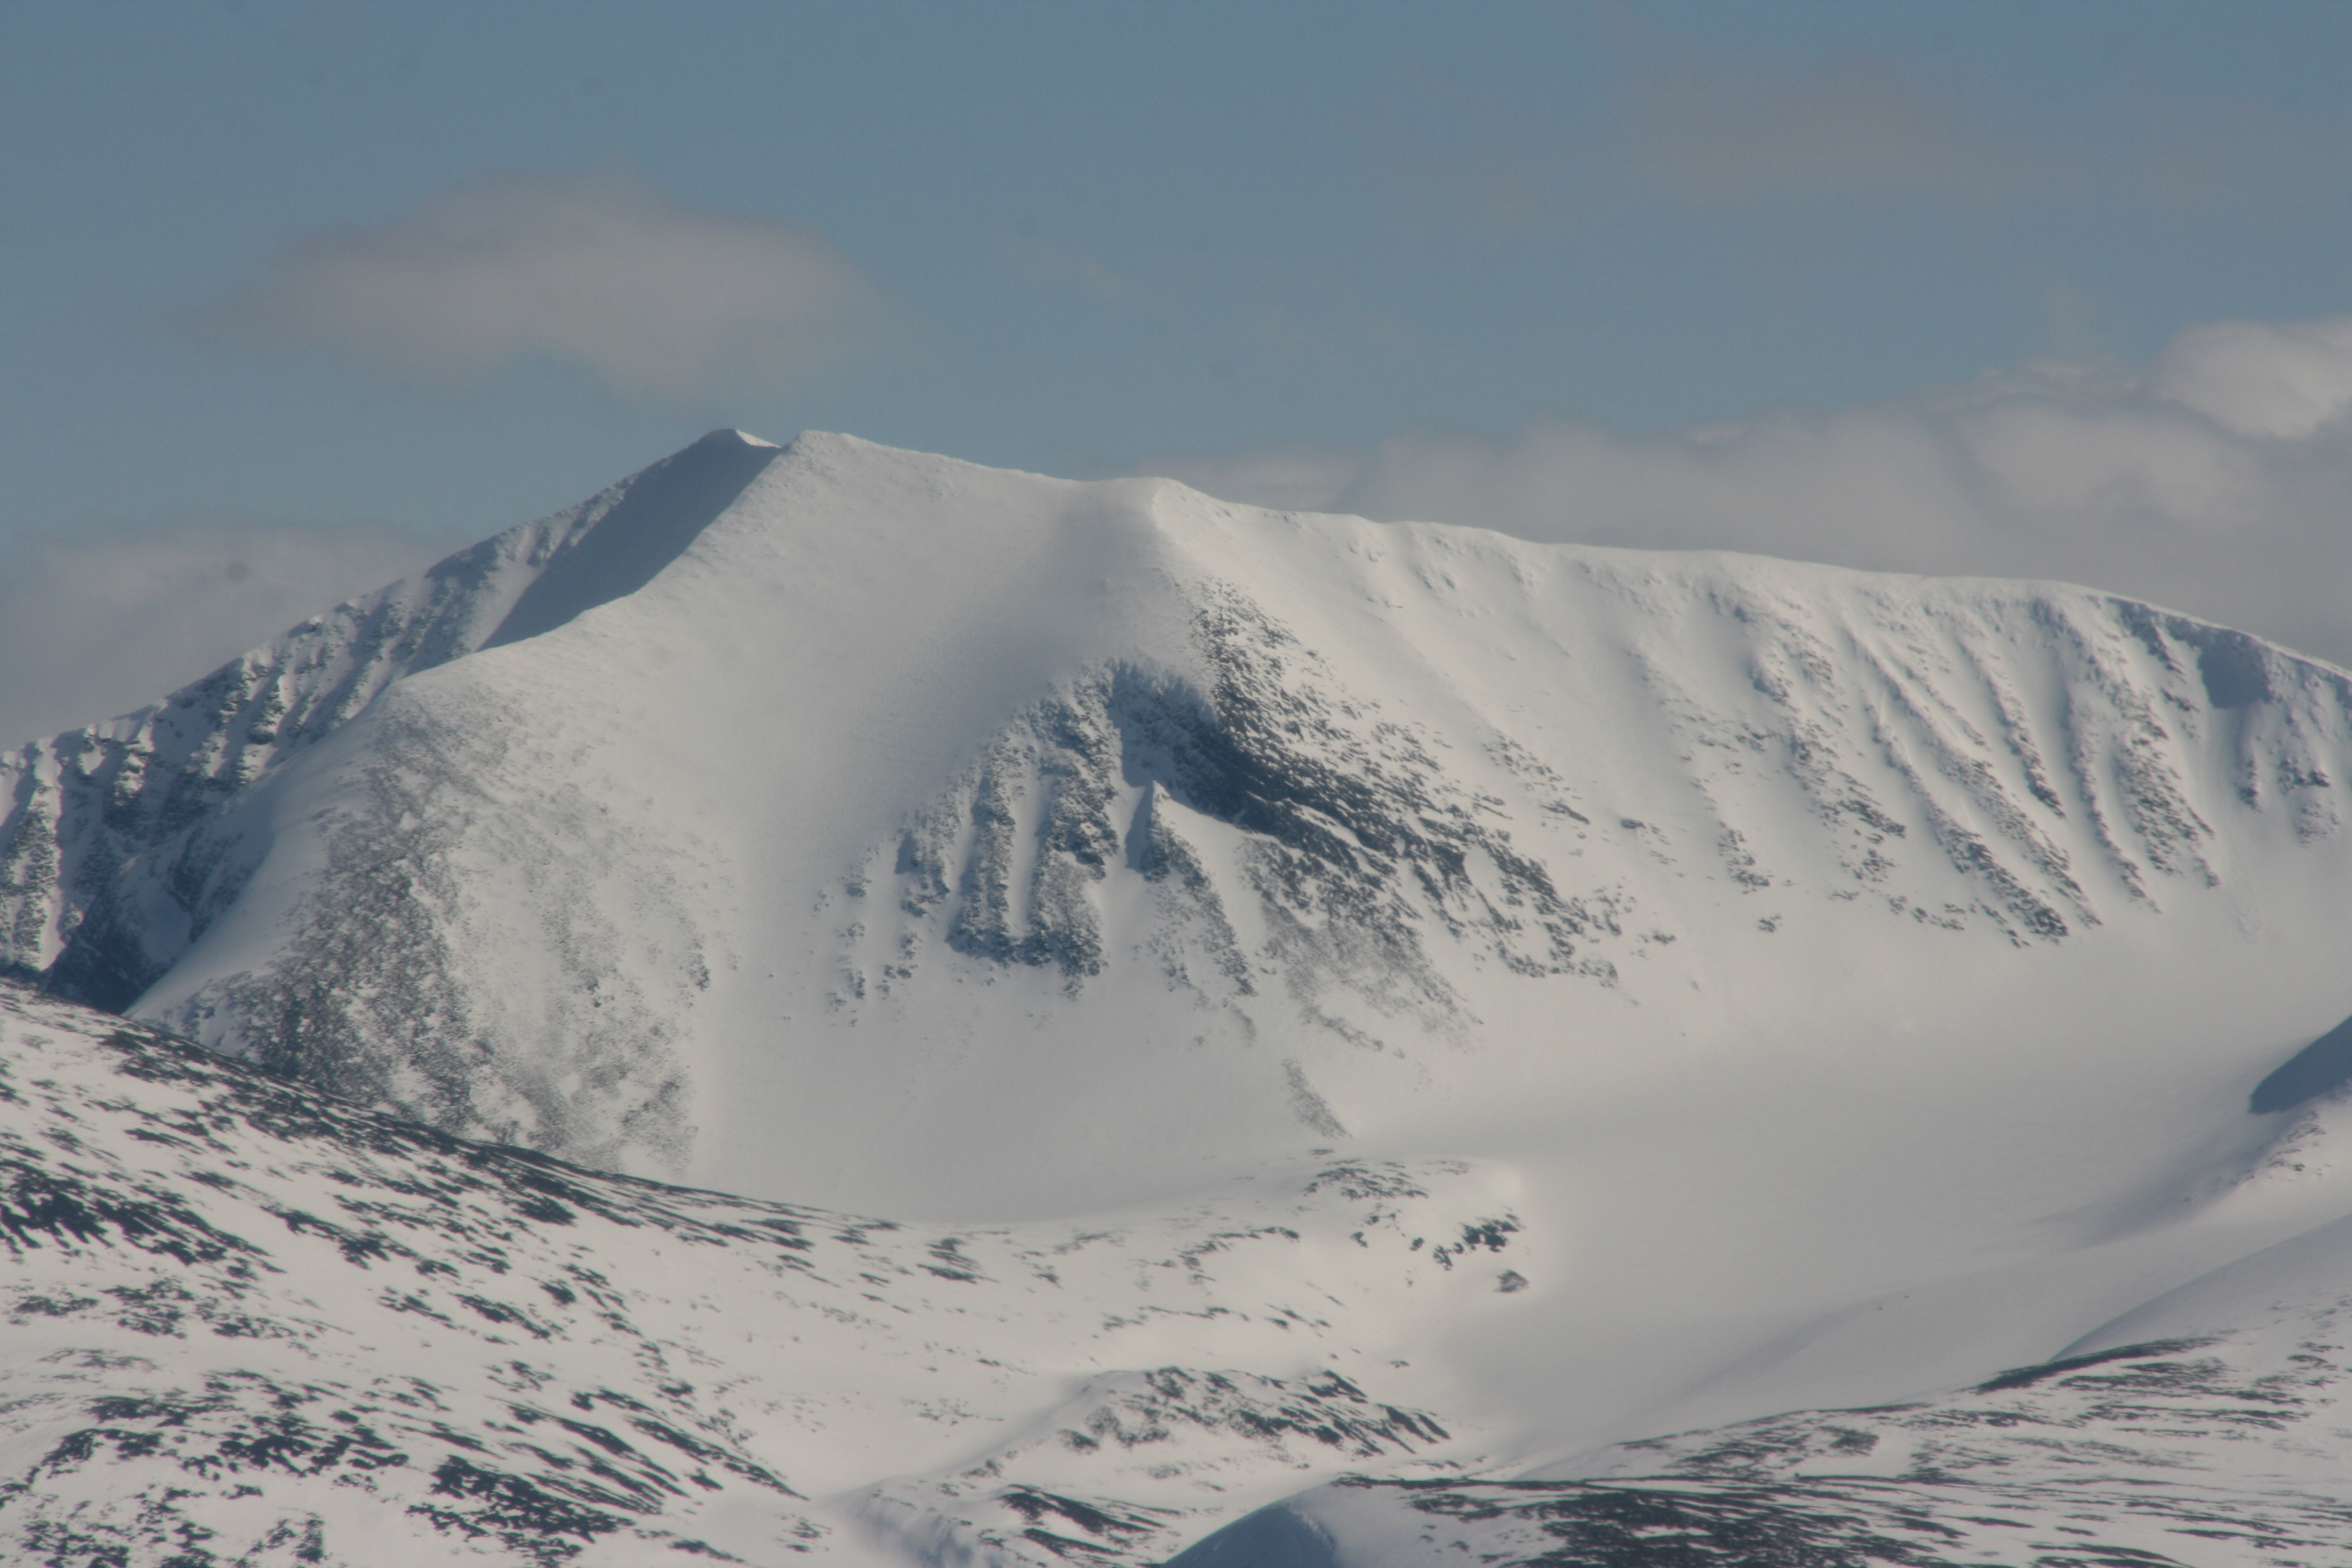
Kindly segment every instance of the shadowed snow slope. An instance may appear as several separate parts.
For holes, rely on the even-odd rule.
[[[1474,531],[1237,509],[1162,480],[1066,483],[811,434],[780,450],[721,432],[607,493],[320,619],[141,715],[26,747],[0,767],[0,931],[17,975],[436,1128],[609,1169],[952,1224],[1172,1205],[1291,1161],[1461,1162],[1509,1203],[1428,1230],[1431,1247],[1512,1244],[1464,1312],[1415,1318],[1398,1408],[1427,1413],[1486,1476],[1652,1433],[1934,1393],[2046,1358],[2121,1312],[2346,1212],[2336,1079],[2290,1097],[2273,1075],[2352,1011],[2352,678],[2235,633],[2116,597],[2053,584],[1884,577],[1752,558],[1541,546]],[[934,1554],[963,1551],[909,1491],[882,1535]],[[1224,1361],[1284,1384],[1338,1363]]]

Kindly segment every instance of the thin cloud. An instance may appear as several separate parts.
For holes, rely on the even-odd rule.
[[[2200,326],[2181,334],[2167,349],[2151,376],[2151,389],[2159,396],[2201,412],[2237,434],[2293,440],[2307,437],[2352,411],[2352,317],[2284,326],[2252,321],[2226,321]]]
[[[1138,297],[1143,291],[1134,279],[1107,266],[1091,255],[1054,246],[1039,238],[1033,225],[1016,224],[997,233],[997,248],[1005,265],[1016,275],[1030,282],[1066,286],[1074,285],[1104,301],[1121,301]]]
[[[0,668],[12,677],[0,682],[0,750],[142,707],[323,609],[408,574],[463,542],[378,525],[318,526],[214,520],[91,528],[72,534],[20,536],[0,554]]]
[[[1828,195],[1938,196],[1989,200],[2005,197],[2035,182],[2040,166],[2024,145],[1973,117],[1958,96],[1889,60],[1861,57],[1834,58],[1796,70],[1752,58],[1686,58],[1635,73],[1624,97],[1620,132],[1636,171],[1698,201]]]
[[[2156,601],[2352,664],[2352,316],[2294,323],[2221,322],[2184,331],[2148,368],[2039,363],[1905,397],[1825,412],[1785,411],[1660,436],[1627,436],[1588,422],[1546,422],[1507,437],[1402,432],[1369,449],[1297,448],[1162,458],[1134,466],[1238,501],[1484,526],[1526,538],[1637,547],[1726,549],[1879,570],[2069,580]]]
[[[2344,164],[2352,155],[2352,116],[2305,113],[2264,103],[2094,85],[2062,120],[2034,119],[1982,86],[1895,55],[1848,52],[1793,59],[1781,53],[1678,46],[1638,31],[1626,38],[1609,88],[1538,116],[1513,112],[1451,87],[1424,85],[1367,114],[1361,129],[1367,158],[1416,204],[1473,216],[1499,232],[1520,233],[1587,216],[1630,196],[1753,218],[1898,205],[1969,219],[1989,211],[2062,207],[2169,215],[2282,212],[2341,200]]]
[[[257,279],[201,308],[194,323],[213,340],[278,354],[323,353],[362,369],[425,384],[474,381],[519,362],[549,362],[583,372],[631,399],[674,405],[793,382],[841,366],[887,341],[898,324],[896,309],[873,282],[819,237],[771,221],[677,203],[633,171],[609,169],[566,175],[491,177],[451,187],[383,224],[327,228],[303,237],[267,261]]]

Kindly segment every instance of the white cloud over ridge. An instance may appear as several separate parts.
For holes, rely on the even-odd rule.
[[[1166,474],[1235,501],[1490,527],[1520,537],[1644,548],[1724,549],[1894,572],[2062,579],[2156,601],[2352,667],[2352,316],[2294,323],[2218,322],[2185,331],[2147,368],[2042,363],[1907,396],[1824,412],[1787,410],[1669,434],[1632,436],[1577,420],[1536,423],[1509,437],[1422,432],[1395,435],[1367,450],[1288,447],[1155,459],[1129,470]]]
[[[1783,411],[1665,434],[1631,436],[1574,420],[1534,424],[1509,437],[1403,432],[1368,449],[1296,446],[1154,459],[1129,470],[1167,474],[1237,501],[1490,527],[1522,537],[1635,547],[1725,549],[1888,571],[2063,579],[2157,601],[2352,667],[2352,315],[2303,323],[2217,322],[2189,329],[2145,368],[2041,363],[1895,399],[1828,411]],[[141,706],[335,603],[382,585],[470,541],[378,527],[205,521],[106,527],[16,539],[0,560],[0,748]]]
[[[2295,439],[2309,436],[2352,410],[2352,316],[2284,325],[2227,321],[2189,329],[2174,340],[2154,368],[2148,385],[2156,396],[2194,408],[2239,434]]]
[[[631,170],[614,168],[565,175],[488,177],[451,187],[384,223],[320,229],[270,258],[256,279],[205,306],[195,324],[214,340],[278,353],[322,353],[358,367],[424,384],[471,381],[521,360],[551,363],[584,372],[626,397],[672,405],[796,381],[855,359],[892,335],[898,312],[876,284],[819,237],[770,221],[677,203]]]
[[[199,520],[175,523],[121,524],[16,538],[0,555],[0,750],[142,707],[333,605],[396,580],[467,542],[376,525],[312,525]]]

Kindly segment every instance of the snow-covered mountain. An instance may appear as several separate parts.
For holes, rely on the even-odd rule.
[[[1584,1099],[1596,1078],[1649,1079],[1741,1051],[1727,1036],[1877,1021],[1871,967],[1960,974],[1967,994],[2125,952],[2193,952],[2346,884],[2347,678],[2238,635],[2103,595],[2044,585],[1896,580],[1748,559],[1574,551],[1465,531],[1240,510],[1162,481],[1069,484],[812,436],[781,453],[723,432],[562,517],[519,530],[309,626],[142,714],[26,748],[10,764],[10,961],[56,993],[122,1010],[457,1131],[760,1192],[832,1190],[916,1206],[1067,1203],[1319,1139],[1407,1136],[1448,1113]],[[2334,994],[2250,1047],[2241,1075],[2342,1011]],[[971,1154],[1016,1148],[1035,1179],[976,1176]],[[886,1120],[942,1154],[913,1163],[864,1131]]]
[[[238,893],[237,867],[205,861],[189,844],[189,830],[210,824],[253,784],[351,720],[396,680],[483,648],[540,634],[647,582],[776,455],[777,447],[722,431],[559,515],[510,530],[404,581],[322,615],[145,710],[25,747],[0,764],[8,807],[0,855],[0,971],[106,1008],[131,1006]]]
[[[301,1098],[306,1153],[219,1153],[255,1171],[360,1171],[339,1237],[442,1183],[368,1160],[552,1173],[549,1157],[749,1194],[728,1200],[566,1172],[614,1227],[499,1232],[657,1300],[665,1324],[711,1312],[877,1322],[805,1357],[729,1323],[643,1331],[709,1373],[604,1370],[588,1318],[500,1322],[670,1424],[739,1420],[659,1379],[772,1402],[730,1454],[814,1500],[801,1513],[728,1480],[695,1509],[621,1487],[596,1552],[740,1517],[827,1552],[1059,1554],[1156,1561],[1241,1513],[1352,1468],[1381,1484],[1314,1492],[1200,1551],[1406,1552],[1442,1514],[1481,1552],[1654,1493],[1742,1520],[1868,1436],[1876,1459],[1804,1507],[1927,1516],[1985,1466],[1918,1433],[2074,1422],[2107,1362],[1964,1394],[2060,1353],[2147,1300],[2351,1212],[2330,1098],[2352,1073],[2344,943],[2352,896],[2352,677],[2230,630],[2061,584],[1893,578],[1750,558],[1539,546],[1475,531],[1239,509],[1164,481],[1063,482],[810,435],[782,449],[722,431],[603,494],[316,620],[142,713],[26,747],[0,765],[0,959],[39,988],[174,1029],[275,1076],[181,1061],[191,1095]],[[472,1326],[229,1250],[214,1259],[345,1377],[394,1377],[394,1318],[471,1367],[468,1466],[543,1493],[569,1470],[478,1361]],[[879,1300],[776,1295],[769,1255],[695,1239],[759,1215],[847,1237]],[[141,1144],[154,1181],[235,1237],[313,1192],[207,1178]],[[1062,1442],[1130,1396],[1225,1458],[1118,1460],[1162,1440]],[[451,1522],[422,1460],[380,1480],[390,1512],[516,1553],[541,1550]],[[1214,1447],[1294,1405],[1339,1439]],[[1079,1291],[1031,1287],[1066,1245],[1109,1262]],[[2302,1376],[2259,1332],[2221,1360],[2251,1378]],[[877,1394],[934,1352],[930,1415]],[[61,1002],[17,1004],[60,1041],[104,1034]],[[320,1089],[437,1129],[369,1133]],[[827,1438],[814,1387],[860,1406],[863,1436]],[[144,1245],[129,1234],[51,1259],[68,1275]],[[1183,1277],[1201,1298],[1160,1315],[1145,1282]],[[784,1204],[929,1218],[900,1232]],[[1926,1400],[1867,1418],[1779,1413]],[[88,1464],[42,1496],[95,1498]],[[82,1117],[143,1100],[91,1087]]]

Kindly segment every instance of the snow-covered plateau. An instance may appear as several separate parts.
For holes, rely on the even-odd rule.
[[[2338,1405],[2352,1319],[2352,676],[2189,616],[2063,584],[1890,577],[1748,557],[1543,546],[1473,530],[1244,509],[1160,480],[1059,482],[812,434],[782,447],[720,431],[593,499],[320,616],[148,709],[0,756],[0,1559],[71,1567],[717,1561],[1387,1568],[1425,1563],[2274,1565],[2352,1562],[2352,1409]]]

